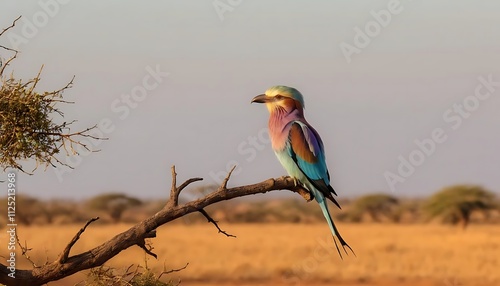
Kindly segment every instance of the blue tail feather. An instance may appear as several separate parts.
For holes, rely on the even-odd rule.
[[[341,258],[343,258],[340,250],[337,243],[336,238],[338,239],[345,253],[348,254],[346,247],[355,255],[354,251],[352,249],[345,241],[340,234],[333,221],[329,212],[329,210],[324,195],[320,192],[316,190],[313,190],[313,194],[321,209],[325,218],[326,219],[329,226],[338,252]]]

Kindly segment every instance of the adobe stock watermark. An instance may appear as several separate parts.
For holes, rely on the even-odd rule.
[[[405,9],[399,0],[390,0],[387,4],[386,8],[379,11],[370,10],[370,14],[374,20],[369,21],[364,25],[363,29],[357,26],[356,25],[353,29],[355,33],[352,44],[345,42],[340,43],[339,47],[348,64],[352,62],[352,56],[355,54],[360,54],[362,50],[369,46],[373,39],[379,35],[380,35],[384,27],[385,28],[390,24],[394,16],[398,15]]]
[[[142,77],[141,84],[132,87],[129,93],[122,94],[116,99],[111,102],[110,107],[111,111],[118,117],[114,119],[107,117],[103,118],[98,122],[97,127],[87,133],[97,138],[104,138],[116,130],[115,123],[117,119],[123,121],[129,117],[133,109],[137,108],[141,102],[147,99],[151,92],[160,86],[160,85],[169,75],[169,73],[162,71],[158,64],[153,68],[150,66],[145,67],[146,74]],[[85,157],[93,153],[82,146],[78,145],[75,147],[77,154],[70,156],[66,156],[63,162],[68,165],[74,168],[80,165]],[[79,141],[91,150],[95,150],[102,142],[102,140],[90,138]],[[63,181],[63,175],[67,173],[71,173],[73,169],[63,166],[62,166],[53,169],[60,183]]]
[[[7,247],[8,253],[9,253],[6,259],[8,274],[7,275],[12,278],[15,278],[16,272],[16,253],[17,233],[16,210],[16,201],[17,179],[17,174],[13,171],[9,171],[7,175],[7,203],[6,207],[7,227],[6,233],[8,234]]]
[[[232,12],[244,1],[242,0],[214,0],[212,3],[213,7],[219,18],[222,23],[225,19],[224,14],[228,12]]]
[[[39,0],[38,2],[39,10],[29,17],[21,17],[20,20],[21,29],[20,34],[17,33],[12,30],[7,34],[7,38],[9,39],[11,47],[17,51],[22,44],[26,44],[38,34],[41,29],[48,25],[51,19],[58,15],[60,11],[62,6],[68,4],[72,0]]]
[[[447,141],[449,137],[445,129],[439,127],[432,130],[428,138],[414,140],[416,147],[406,156],[400,155],[398,158],[399,164],[395,172],[385,171],[383,175],[391,191],[395,192],[397,183],[404,183],[409,177],[415,173],[416,169],[424,164],[427,158],[433,155],[437,150],[439,145]],[[452,131],[458,130],[466,119],[470,118],[474,112],[476,112],[483,102],[487,100],[498,91],[500,85],[500,81],[495,81],[491,73],[487,76],[479,76],[477,85],[473,95],[466,96],[460,103],[454,103],[453,106],[444,111],[442,117],[444,121]]]
[[[238,154],[245,157],[246,162],[250,163],[256,159],[260,151],[264,150],[266,145],[269,145],[271,141],[268,128],[262,128],[256,135],[248,136],[247,139],[239,143],[237,147]],[[232,174],[233,177],[239,175],[243,169],[239,161],[235,159],[227,161],[226,168],[227,169],[216,172],[210,170],[209,175],[219,186],[223,181],[229,172],[235,165],[236,167]]]

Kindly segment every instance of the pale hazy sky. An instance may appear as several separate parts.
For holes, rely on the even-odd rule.
[[[119,191],[142,197],[166,197],[170,184],[170,166],[176,164],[180,180],[200,176],[209,184],[232,163],[237,162],[239,167],[229,185],[253,183],[286,174],[275,158],[265,136],[268,114],[264,106],[250,104],[250,99],[273,85],[290,85],[302,91],[306,102],[306,117],[322,136],[334,187],[342,198],[375,191],[392,192],[384,174],[388,172],[401,177],[393,185],[397,195],[413,197],[433,193],[444,186],[459,183],[481,184],[495,192],[500,192],[500,131],[500,25],[500,1],[409,1],[244,1],[100,1],[27,1],[3,0],[0,5],[0,27],[7,27],[18,15],[24,15],[15,28],[0,39],[0,45],[17,45],[21,53],[13,67],[17,76],[27,79],[35,75],[41,65],[45,65],[39,89],[59,89],[75,75],[75,86],[64,94],[67,100],[75,101],[75,105],[61,106],[68,119],[79,119],[74,130],[102,122],[112,125],[106,136],[110,139],[96,146],[101,152],[70,159],[76,170],[39,170],[32,176],[19,174],[19,192],[42,197],[84,198],[104,192]],[[428,155],[421,151],[414,141],[432,137],[433,132],[442,133],[433,141],[436,146]],[[400,155],[418,165],[411,175],[399,173]],[[134,108],[126,107],[126,96],[132,93],[137,97],[129,102]],[[471,112],[454,109],[454,104],[464,104]],[[355,50],[348,60],[341,48]],[[485,86],[479,77],[494,82]],[[5,59],[9,55],[0,49],[0,56]],[[156,79],[149,74],[157,68]]]

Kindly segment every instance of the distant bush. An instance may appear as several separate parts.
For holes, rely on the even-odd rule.
[[[473,212],[481,212],[485,213],[490,210],[497,209],[498,206],[495,200],[495,196],[496,195],[480,186],[474,185],[455,185],[443,189],[429,198],[423,206],[424,211],[429,219],[436,218],[440,218],[443,223],[460,224],[464,228],[466,228],[470,221],[471,216]]]
[[[440,217],[445,223],[463,223],[462,212],[469,215],[467,223],[471,220],[482,222],[500,222],[500,210],[498,200],[494,194],[474,186],[452,186],[428,199],[399,199],[386,194],[371,194],[360,197],[352,201],[341,200],[342,210],[338,210],[332,206],[331,211],[335,220],[346,222],[363,222],[367,221],[384,222],[413,223]],[[67,200],[53,200],[43,201],[30,196],[18,195],[18,201],[16,213],[19,223],[26,225],[37,224],[60,224],[83,223],[92,217],[100,216],[99,223],[114,223],[119,222],[136,223],[154,214],[165,206],[165,200],[156,200],[144,201],[119,193],[106,193],[89,199],[83,202]],[[217,221],[235,223],[324,223],[324,218],[318,205],[313,202],[308,203],[300,199],[289,199],[263,200],[250,200],[228,201],[207,207],[206,211]],[[200,223],[207,223],[206,218],[199,213],[192,213],[175,222],[187,224]],[[201,195],[210,192],[211,188],[201,188],[197,190]],[[0,204],[6,205],[6,199],[2,198]]]
[[[86,204],[90,209],[101,211],[107,213],[111,217],[114,222],[120,222],[121,218],[124,211],[132,207],[138,206],[142,204],[142,201],[136,198],[131,197],[121,193],[108,193],[106,194],[99,195],[88,200]]]
[[[368,216],[372,221],[379,222],[383,220],[388,220],[394,222],[399,221],[399,213],[397,212],[397,208],[399,204],[399,200],[392,196],[385,194],[371,194],[360,197],[353,202],[346,214],[346,218],[353,222],[359,222],[363,221],[364,217]]]
[[[25,195],[19,195],[19,193],[16,197],[16,219],[17,223],[25,225],[30,225],[35,223],[40,224],[47,223],[47,211],[45,203],[33,197]],[[2,198],[0,202],[1,206],[7,206],[7,198]]]

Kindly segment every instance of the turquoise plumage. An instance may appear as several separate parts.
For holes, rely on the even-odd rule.
[[[337,195],[330,184],[330,177],[326,163],[323,143],[319,135],[316,131],[306,120],[303,113],[304,105],[304,100],[302,94],[297,90],[293,88],[285,86],[274,86],[269,89],[263,94],[255,97],[251,102],[261,103],[265,103],[270,113],[269,124],[269,132],[273,149],[278,159],[288,174],[309,191],[318,203],[326,219],[334,239],[335,244],[340,256],[342,256],[335,237],[338,239],[344,251],[347,253],[346,247],[354,253],[350,247],[341,236],[332,219],[329,211],[326,198],[330,200],[340,208],[338,202],[334,199],[333,195]]]

